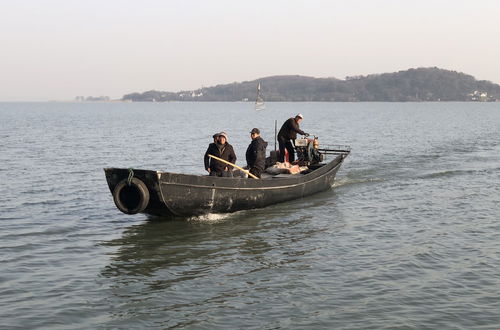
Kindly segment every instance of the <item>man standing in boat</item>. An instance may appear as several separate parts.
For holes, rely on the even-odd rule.
[[[302,135],[309,136],[309,134],[304,132],[300,129],[299,125],[303,118],[303,115],[299,113],[293,118],[289,118],[282,126],[279,132],[277,137],[279,145],[279,150],[278,161],[283,163],[285,160],[285,150],[288,150],[289,160],[290,163],[295,160],[294,149],[294,141],[297,137],[297,133]]]
[[[219,133],[216,141],[218,142],[210,144],[205,154],[204,158],[205,168],[208,172],[210,176],[227,177],[232,177],[232,169],[227,165],[215,159],[209,157],[208,155],[212,155],[218,157],[227,161],[234,164],[236,161],[236,156],[233,148],[227,141],[227,133],[223,132]]]
[[[260,136],[260,130],[257,128],[253,128],[250,133],[252,141],[248,147],[246,153],[246,157],[247,165],[249,172],[259,178],[261,177],[261,173],[263,172],[265,168],[266,148],[268,143],[263,140]]]

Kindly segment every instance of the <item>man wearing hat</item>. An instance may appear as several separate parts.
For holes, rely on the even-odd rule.
[[[257,128],[253,128],[250,133],[252,141],[248,147],[246,153],[246,157],[247,165],[249,172],[259,178],[261,177],[261,173],[264,171],[265,167],[266,150],[268,143],[263,140],[260,136],[260,130]]]
[[[205,154],[204,159],[205,168],[208,172],[210,176],[227,177],[232,176],[232,172],[230,166],[208,156],[209,154],[218,157],[227,161],[234,164],[236,161],[236,156],[233,148],[227,141],[228,136],[226,132],[222,132],[217,134],[217,141],[210,144]],[[215,140],[215,134],[214,137]]]
[[[213,142],[214,144],[217,143],[218,138],[219,134],[220,133],[216,133],[212,136],[213,138]]]
[[[298,127],[303,118],[303,115],[299,113],[293,118],[289,118],[282,126],[279,132],[277,137],[279,145],[279,149],[278,162],[285,162],[285,150],[287,150],[289,155],[289,162],[293,162],[295,159],[294,150],[294,146],[293,142],[297,137],[297,133],[302,135],[309,136],[309,134],[303,131]]]
[[[219,134],[221,133],[216,133],[212,136],[213,140],[213,143],[210,143],[205,154],[204,160],[205,164],[206,171],[209,164],[209,159],[208,155],[210,150],[212,150],[212,148],[216,148],[216,144],[218,140]]]

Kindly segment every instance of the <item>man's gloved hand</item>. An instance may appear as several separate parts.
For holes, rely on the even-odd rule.
[[[309,136],[309,133],[305,133],[304,136],[307,137]]]

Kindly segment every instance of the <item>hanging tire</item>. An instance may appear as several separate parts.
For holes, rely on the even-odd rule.
[[[130,181],[130,185],[127,178],[123,180],[118,183],[113,192],[113,196],[114,202],[117,208],[124,213],[129,214],[135,214],[143,211],[148,205],[150,196],[149,191],[147,187],[144,182],[139,179],[135,177]]]

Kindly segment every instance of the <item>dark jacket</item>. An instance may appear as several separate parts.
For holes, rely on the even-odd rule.
[[[234,164],[236,161],[236,156],[234,152],[233,147],[227,142],[222,146],[215,143],[211,143],[208,148],[205,154],[204,159],[205,167],[206,171],[209,167],[213,171],[220,172],[224,171],[224,170],[227,165],[231,170],[231,166],[209,157],[208,154],[221,158]]]
[[[260,136],[252,140],[252,141],[248,147],[246,153],[246,159],[248,167],[249,168],[255,167],[263,171],[265,168],[266,149],[268,144]]]
[[[278,134],[278,139],[285,140],[283,141],[294,139],[292,140],[296,139],[298,133],[305,135],[304,131],[300,130],[299,125],[295,120],[294,118],[289,118],[282,126]]]

